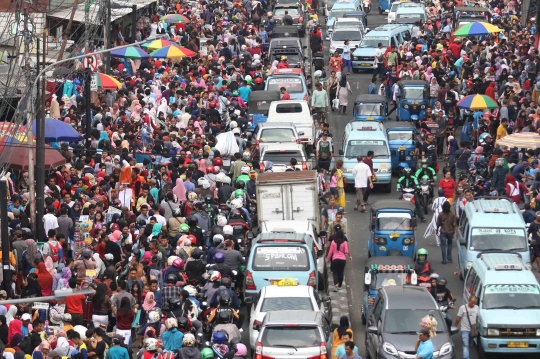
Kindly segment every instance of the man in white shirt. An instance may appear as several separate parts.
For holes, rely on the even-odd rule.
[[[48,235],[49,230],[54,230],[56,235],[58,232],[58,228],[59,226],[57,218],[54,213],[56,208],[52,205],[50,205],[47,209],[47,214],[43,216],[44,228],[45,235]]]
[[[377,48],[375,52],[374,60],[374,64],[376,67],[375,71],[374,69],[373,77],[371,78],[375,79],[377,75],[378,74],[382,79],[383,73],[382,75],[383,69],[383,57],[384,53],[382,49],[383,49],[383,44],[379,43]]]
[[[373,188],[372,177],[372,173],[369,167],[363,160],[362,156],[357,156],[358,164],[354,167],[352,171],[354,178],[355,182],[356,194],[357,199],[355,208],[353,209],[358,210],[359,204],[361,207],[361,212],[366,212],[364,200],[364,193],[367,187]]]
[[[471,335],[471,326],[477,326],[478,320],[478,314],[479,310],[477,304],[476,306],[477,298],[474,296],[470,296],[467,304],[462,305],[459,309],[455,323],[456,327],[460,326],[463,349],[463,359],[469,359],[469,352],[470,340],[474,339]]]

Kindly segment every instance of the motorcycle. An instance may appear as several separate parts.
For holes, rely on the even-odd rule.
[[[221,203],[223,204],[219,204],[218,209],[219,213],[223,216],[227,218],[228,218],[230,211],[229,205],[225,203]]]
[[[449,309],[455,309],[455,305],[454,302],[450,301],[448,302],[438,302],[437,304],[439,305],[439,309],[449,329],[451,329],[450,328],[452,324],[452,320],[451,316],[448,312]]]
[[[425,175],[420,181],[420,187],[419,200],[424,212],[424,215],[427,215],[429,207],[429,203],[431,199],[431,184],[429,180]]]
[[[403,188],[402,191],[402,200],[412,202],[410,203],[415,203],[415,190],[411,188]]]

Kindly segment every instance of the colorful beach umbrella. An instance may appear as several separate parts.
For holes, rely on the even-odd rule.
[[[517,133],[505,136],[504,138],[498,140],[497,144],[501,146],[515,147],[520,148],[533,149],[540,148],[540,135],[536,133],[526,132],[528,133]]]
[[[165,39],[159,39],[151,42],[147,44],[141,45],[146,48],[147,48],[148,51],[154,51],[158,49],[160,49],[167,46],[179,46],[179,44]]]
[[[465,97],[457,103],[458,107],[470,110],[477,110],[494,109],[499,107],[492,98],[488,96],[475,94],[477,95],[470,95]]]
[[[100,73],[96,73],[95,75],[97,79],[97,85],[99,89],[103,89],[104,90],[108,89],[113,90],[120,89],[122,88],[122,84],[117,80],[111,76],[106,74]]]
[[[501,29],[491,24],[484,22],[471,22],[473,23],[466,24],[462,26],[454,32],[453,36],[460,37],[477,36],[482,35],[486,35],[492,33],[499,32],[503,31]]]
[[[152,52],[150,55],[155,58],[166,58],[170,59],[177,58],[192,57],[196,55],[196,53],[186,48],[178,46],[167,46]]]
[[[127,47],[111,51],[111,55],[115,57],[118,57],[132,59],[140,59],[147,58],[150,56],[144,50],[138,47],[134,46],[130,46],[128,47]]]
[[[181,23],[190,23],[190,20],[186,17],[182,15],[178,14],[169,14],[160,18],[160,21],[164,21],[168,23],[174,23],[172,24]]]

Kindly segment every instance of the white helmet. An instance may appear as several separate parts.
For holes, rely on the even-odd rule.
[[[229,176],[225,176],[223,183],[229,184],[230,186],[231,182],[231,178]]]
[[[171,318],[173,317],[166,319],[165,324],[166,328],[169,330],[173,328],[177,328],[178,327],[178,323],[176,318]]]
[[[322,72],[321,70],[317,70],[314,72],[314,76],[317,78],[323,77],[322,76]]]
[[[236,127],[233,129],[233,134],[239,134],[240,136],[241,132],[240,128]]]
[[[238,123],[235,121],[231,121],[229,125],[231,129],[237,128],[238,127]]]
[[[172,266],[175,259],[180,258],[176,256],[170,256],[169,258],[168,256],[167,262],[168,266]]]
[[[251,75],[248,75],[244,77],[245,81],[251,81],[252,79]]]
[[[219,234],[217,234],[213,236],[213,243],[217,245],[219,245],[222,241],[223,243],[224,238],[223,235]]]
[[[195,336],[191,333],[186,333],[183,338],[182,341],[184,346],[194,346],[196,341],[195,338]]]
[[[221,279],[221,273],[218,271],[213,271],[211,276],[209,280],[213,282],[218,280]]]
[[[158,340],[154,338],[146,338],[145,341],[145,346],[146,350],[151,351],[156,351],[158,348]]]
[[[217,225],[221,227],[225,226],[227,223],[227,218],[221,214],[217,216]]]
[[[204,187],[205,182],[209,182],[208,181],[206,178],[202,177],[200,177],[197,182],[198,184],[198,186]]]
[[[249,174],[250,170],[251,169],[247,166],[242,166],[241,169],[241,173],[244,174]]]
[[[189,295],[193,297],[197,295],[197,290],[194,286],[190,285],[188,285],[184,287],[184,291],[185,290],[187,291]]]
[[[159,322],[161,319],[161,311],[158,309],[152,309],[148,314],[148,323],[153,324]]]
[[[223,228],[223,235],[233,235],[233,227],[229,225],[225,225]]]
[[[216,182],[224,183],[225,182],[225,178],[229,176],[225,175],[225,174],[226,173],[220,172],[220,173],[216,175]]]
[[[242,199],[238,198],[231,201],[230,204],[231,209],[239,209],[243,206],[243,202]]]

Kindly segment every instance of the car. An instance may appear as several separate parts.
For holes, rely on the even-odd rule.
[[[285,44],[277,46],[272,47],[272,42],[280,39],[272,39],[270,44],[271,48],[269,51],[269,58],[271,62],[275,60],[280,61],[284,57],[286,57],[289,68],[298,68],[302,70],[301,73],[303,74],[305,66],[305,61],[303,50],[299,48],[289,40],[289,44]],[[299,40],[297,39],[290,39],[293,40]]]
[[[432,315],[437,324],[434,329],[437,334],[431,338],[434,349],[434,358],[443,359],[451,359],[456,358],[455,348],[450,335],[458,332],[458,327],[452,327],[449,331],[434,298],[426,288],[414,286],[399,286],[388,286],[380,288],[378,293],[374,300],[373,306],[368,312],[365,344],[368,358],[388,359],[393,358],[414,358],[416,353],[415,344],[420,328],[419,324],[423,319]]]
[[[480,253],[467,274],[464,285],[463,296],[466,303],[471,296],[477,296],[478,312],[478,324],[479,336],[477,340],[477,346],[480,358],[486,358],[496,354],[511,354],[514,359],[524,354],[540,355],[540,286],[535,276],[521,254],[501,251],[495,252]]]
[[[331,31],[333,25],[337,18],[342,18],[346,12],[347,13],[353,12],[359,10],[359,6],[355,4],[351,3],[344,3],[336,2],[329,13],[328,18],[326,25],[326,39],[329,40]]]
[[[279,5],[279,4],[274,7],[273,16],[274,20],[275,19],[278,26],[283,24],[283,18],[287,10],[289,16],[290,15],[293,19],[293,25],[296,25],[299,32],[301,36],[305,36],[305,28],[307,21],[306,17],[307,13],[303,11],[301,7],[297,5]]]
[[[292,100],[303,100],[308,101],[309,97],[308,89],[305,77],[302,73],[295,73],[293,69],[283,69],[286,70],[291,70],[286,73],[284,71],[277,74],[273,74],[269,75],[266,81],[265,86],[265,91],[279,91],[281,87],[285,87],[290,95]]]
[[[338,18],[334,23],[332,32],[340,28],[360,28],[360,29],[364,35],[365,31],[364,25],[361,19],[360,18],[348,16],[351,13],[347,13],[346,15],[345,13],[343,18]],[[360,13],[362,12],[358,12],[356,13]]]
[[[266,145],[276,143],[299,143],[299,136],[304,132],[298,132],[294,122],[270,122],[272,123],[265,122],[257,125],[253,133],[253,138],[255,141],[255,146],[261,151]]]
[[[277,284],[286,277],[289,282],[294,281],[296,285],[306,285],[318,289],[318,273],[315,259],[317,255],[315,247],[312,245],[312,241],[308,234],[298,233],[275,232],[273,233],[261,233],[252,241],[252,248],[247,263],[244,286],[244,293],[246,297],[256,297],[257,294],[264,286]]]
[[[396,16],[396,12],[398,8],[402,2],[396,1],[391,4],[391,7],[389,11],[388,12],[388,18],[387,16],[388,23],[392,23],[395,20]]]
[[[280,284],[263,287],[255,298],[247,297],[247,304],[252,304],[250,314],[249,331],[250,345],[252,349],[255,349],[259,332],[256,328],[262,325],[265,315],[270,312],[279,311],[304,310],[309,311],[317,311],[322,313],[328,317],[328,312],[324,303],[330,303],[330,296],[319,297],[318,293],[311,286],[300,285],[294,286],[284,285],[292,282],[283,281],[281,286]]]
[[[425,23],[428,19],[425,8],[424,4],[416,3],[402,3],[397,9],[395,16],[395,20],[403,19],[407,18],[408,19],[416,19],[416,21]]]
[[[299,310],[295,311],[275,311],[267,313],[260,328],[260,332],[255,349],[255,359],[272,358],[291,358],[295,359],[316,358],[326,358],[332,348],[333,334],[328,320],[324,314],[318,311],[312,311]]]
[[[275,37],[270,40],[268,52],[272,53],[273,50],[277,49],[281,49],[286,48],[284,49],[296,48],[300,52],[302,52],[303,47],[301,43],[301,39],[294,37]],[[286,27],[286,28],[289,26],[280,26],[277,28]]]
[[[273,101],[270,105],[267,122],[287,122],[294,118],[294,122],[296,127],[299,132],[303,132],[305,134],[300,136],[300,142],[305,145],[306,152],[309,156],[313,151],[313,144],[315,139],[316,133],[315,123],[311,115],[309,104],[307,101],[299,100],[286,100],[282,101]],[[290,72],[296,69],[278,69],[273,73],[278,74],[285,73],[285,71]]]
[[[294,143],[276,143],[274,144],[269,144],[261,151],[260,158],[260,164],[264,167],[264,161],[268,161],[272,163],[272,172],[285,172],[289,165],[291,159],[294,158],[297,160],[296,170],[309,170],[313,169],[313,161],[306,153],[303,145]],[[269,170],[266,168],[262,167],[261,170]]]
[[[330,40],[330,53],[332,54],[336,51],[341,54],[345,45],[345,40],[349,40],[349,47],[351,52],[353,52],[355,48],[359,46],[361,42],[363,36],[362,31],[360,27],[352,28],[339,28],[334,31],[331,35]]]
[[[367,15],[365,12],[361,11],[354,11],[356,12],[345,13],[342,17],[346,19],[350,18],[354,18],[358,19],[362,22],[364,29],[364,33],[368,31],[368,26]]]

